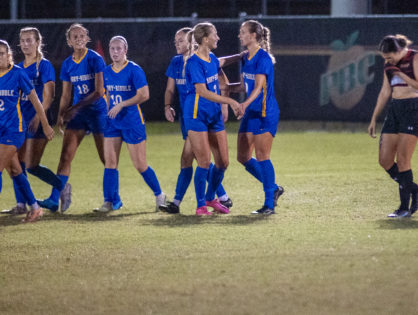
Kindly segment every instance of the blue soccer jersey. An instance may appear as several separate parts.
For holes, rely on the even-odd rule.
[[[141,67],[132,61],[128,61],[123,68],[117,71],[114,70],[110,64],[104,71],[104,81],[105,87],[109,95],[109,109],[113,108],[116,104],[129,99],[135,96],[138,89],[148,85],[145,74]],[[140,104],[134,104],[123,108],[114,119],[109,119],[109,123],[120,129],[128,129],[140,124],[144,124],[145,122],[140,106]]]
[[[200,109],[207,112],[212,110],[216,111],[221,109],[220,104],[211,101],[201,97],[196,93],[195,84],[206,84],[206,88],[210,91],[220,95],[219,83],[218,81],[219,61],[213,53],[209,53],[209,60],[203,59],[196,54],[190,57],[188,61],[187,61],[185,73],[186,78],[187,94],[185,105],[185,117],[190,115],[192,112],[192,117],[196,118]]]
[[[256,99],[248,106],[247,110],[250,111],[261,112],[261,116],[265,117],[271,113],[279,111],[274,91],[274,72],[272,59],[268,53],[263,49],[259,48],[255,55],[250,58],[248,54],[245,55],[242,61],[242,68],[241,70],[244,81],[247,97],[251,94],[255,85],[255,78],[257,74],[262,74],[266,76],[266,81],[262,88],[260,93]]]
[[[37,96],[42,104],[43,98],[43,92],[45,84],[50,81],[55,82],[55,71],[52,65],[48,60],[43,58],[40,62],[38,68],[36,62],[33,63],[27,66],[24,65],[24,61],[20,62],[18,66],[20,66],[26,73],[35,89]],[[27,94],[22,94],[21,101],[21,107],[23,116],[27,125],[32,120],[36,113],[35,109],[29,100]]]
[[[177,55],[173,57],[165,74],[166,74],[167,77],[174,79],[177,90],[179,95],[180,107],[181,111],[183,111],[185,101],[187,94],[186,80],[184,75],[183,74],[184,62],[183,55]]]
[[[15,65],[10,67],[6,73],[0,76],[0,129],[7,129],[14,130],[17,132],[24,132],[26,128],[26,125],[22,115],[20,103],[20,96],[22,93],[29,95],[33,88],[29,78],[23,69]]]
[[[73,106],[92,93],[95,89],[95,75],[104,71],[106,66],[102,57],[95,51],[87,49],[84,55],[79,60],[75,60],[73,56],[69,56],[63,63],[61,68],[60,79],[63,81],[71,82],[74,87]],[[101,98],[92,104],[100,106],[100,105],[104,104],[103,98]]]

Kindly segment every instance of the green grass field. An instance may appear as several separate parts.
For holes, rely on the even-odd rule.
[[[377,163],[378,140],[373,140],[367,136],[364,125],[302,125],[284,122],[273,146],[272,157],[278,181],[287,190],[280,200],[276,215],[266,218],[255,217],[248,214],[263,203],[263,187],[236,162],[236,123],[229,124],[230,165],[223,184],[235,204],[230,215],[200,218],[194,215],[195,205],[193,183],[189,188],[181,207],[181,215],[154,213],[155,197],[132,166],[125,147],[122,152],[120,163],[120,189],[124,208],[107,216],[94,214],[92,209],[102,204],[102,180],[103,168],[96,154],[92,137],[86,137],[72,165],[73,204],[65,215],[46,213],[42,221],[32,224],[20,224],[21,217],[0,216],[0,314],[418,314],[418,217],[401,220],[389,219],[385,216],[398,206],[397,186]],[[179,169],[179,160],[182,144],[177,125],[151,122],[148,126],[147,160],[156,172],[163,190],[172,198]],[[56,137],[48,146],[42,163],[56,170],[62,138]],[[0,204],[1,210],[15,204],[10,178],[4,174]],[[51,188],[31,176],[30,180],[36,196],[42,198],[47,197]],[[417,155],[412,162],[418,175]]]

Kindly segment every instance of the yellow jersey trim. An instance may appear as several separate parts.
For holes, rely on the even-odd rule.
[[[249,61],[256,55],[260,48],[261,47],[258,47],[254,54],[251,56],[249,54],[248,59]]]
[[[142,124],[145,124],[144,121],[143,115],[139,104],[137,104],[138,111],[141,119]]]
[[[88,51],[88,49],[86,49],[84,53],[80,59],[77,60],[73,57],[75,56],[72,56],[72,60],[77,64],[79,64],[85,57]]]
[[[19,98],[16,106],[18,115],[19,123],[19,132],[23,132],[23,121],[21,112],[20,101],[20,92],[19,94]]]
[[[199,94],[196,93],[194,105],[193,119],[196,119],[197,118],[198,106],[199,98]]]
[[[2,77],[8,73],[13,67],[13,65],[11,65],[7,70],[6,72],[1,75],[0,76],[1,77]]]
[[[117,70],[114,68],[113,63],[111,67],[114,72],[117,73],[121,72],[128,64],[130,62],[127,60],[124,64],[121,69]]]
[[[211,62],[211,58],[209,56],[209,59],[207,59],[201,56],[196,52],[195,54],[201,59],[206,62],[210,63]]]
[[[26,66],[24,62],[24,68],[27,68],[37,62],[38,61],[35,61],[27,65]]]
[[[263,92],[262,109],[262,117],[266,117],[266,101],[267,91],[266,80],[264,80],[263,85]]]

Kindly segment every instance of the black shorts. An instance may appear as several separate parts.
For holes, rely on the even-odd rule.
[[[402,133],[418,136],[418,98],[411,98],[407,99],[393,99],[390,103],[387,115],[385,118],[381,133],[395,134]]]

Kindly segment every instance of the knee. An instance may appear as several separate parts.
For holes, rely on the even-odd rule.
[[[386,170],[390,168],[394,164],[394,160],[383,156],[379,156],[379,164],[382,168]]]
[[[182,155],[181,158],[181,168],[191,167],[193,165],[193,161],[194,157],[193,155]]]

